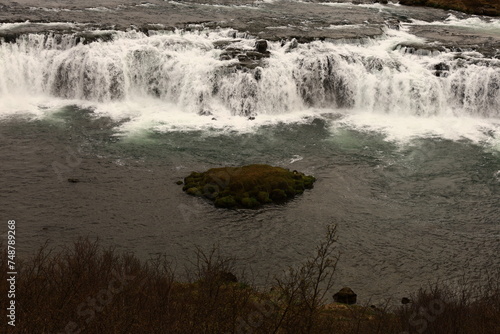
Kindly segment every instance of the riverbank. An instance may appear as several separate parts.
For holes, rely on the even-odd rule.
[[[389,302],[377,305],[350,305],[331,302],[327,288],[332,286],[329,281],[336,268],[334,230],[330,230],[329,237],[319,246],[317,255],[273,280],[271,286],[258,288],[245,279],[234,275],[231,259],[222,256],[218,249],[204,250],[198,249],[185,279],[180,280],[171,263],[162,255],[148,261],[140,261],[134,255],[103,248],[97,241],[81,240],[59,252],[43,248],[33,257],[18,264],[15,304],[15,333],[214,333],[382,333],[386,334],[407,333],[498,333],[497,321],[500,317],[500,293],[498,280],[491,280],[491,285],[478,290],[466,285],[456,291],[439,284],[403,299],[403,305],[391,308]],[[7,271],[7,253],[4,248],[0,260],[0,269]],[[4,333],[14,333],[13,328],[4,321],[0,327]],[[3,279],[0,289],[6,295],[7,281]],[[2,313],[5,320],[7,310],[3,307]]]
[[[480,15],[495,16],[500,16],[500,3],[496,0],[401,0],[400,4],[408,6],[423,6],[448,10],[454,10],[464,12],[470,14]]]

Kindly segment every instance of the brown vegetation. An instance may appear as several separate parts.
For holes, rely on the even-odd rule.
[[[378,333],[383,334],[407,332],[412,333],[499,333],[500,305],[500,292],[498,284],[476,296],[466,289],[457,294],[446,288],[435,287],[428,291],[421,291],[411,298],[413,302],[391,311],[387,306],[375,307],[335,304],[327,304],[327,294],[331,286],[338,255],[335,245],[336,237],[335,227],[330,227],[325,241],[319,245],[313,256],[298,268],[292,268],[276,280],[271,290],[262,291],[244,282],[235,282],[231,260],[224,258],[216,248],[208,252],[197,250],[193,267],[184,283],[177,280],[171,264],[163,256],[143,263],[131,254],[119,254],[111,249],[104,249],[96,242],[81,239],[74,246],[56,253],[44,247],[31,259],[18,264],[18,277],[16,291],[16,328],[6,324],[5,303],[0,313],[3,319],[0,328],[3,333],[97,333],[101,334],[112,333],[246,333]],[[0,258],[0,269],[6,273],[6,251]],[[1,280],[0,293],[6,295],[6,280]]]
[[[423,6],[434,7],[444,9],[450,9],[465,12],[471,14],[494,16],[500,16],[500,1],[496,0],[400,0],[400,4],[404,5],[415,6]]]

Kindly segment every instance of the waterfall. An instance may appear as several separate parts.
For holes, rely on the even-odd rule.
[[[476,54],[446,51],[434,52],[408,52],[408,48],[401,47],[401,42],[412,37],[402,32],[389,31],[384,37],[359,44],[324,41],[296,45],[289,43],[269,42],[269,56],[255,56],[254,38],[246,36],[239,38],[233,30],[204,30],[191,32],[181,31],[145,34],[137,31],[124,32],[112,31],[110,40],[98,39],[86,40],[77,34],[25,34],[10,42],[4,40],[0,45],[0,98],[16,95],[41,95],[55,98],[88,101],[96,104],[117,101],[133,101],[140,98],[148,98],[177,105],[180,109],[192,113],[208,114],[222,108],[232,115],[254,116],[261,114],[279,114],[310,108],[361,110],[377,113],[414,116],[463,115],[490,118],[500,117],[500,60],[483,58]]]

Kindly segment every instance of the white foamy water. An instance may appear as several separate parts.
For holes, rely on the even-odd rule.
[[[232,30],[202,30],[194,32],[154,33],[150,37],[138,32],[106,31],[114,36],[109,42],[91,41],[85,45],[74,35],[29,34],[21,37],[14,43],[0,44],[0,114],[5,117],[20,113],[41,117],[66,104],[75,104],[94,110],[95,114],[128,120],[122,126],[122,131],[129,132],[147,128],[163,131],[190,129],[209,129],[250,131],[262,125],[302,121],[308,117],[318,117],[324,112],[341,115],[339,125],[386,133],[389,140],[404,140],[418,136],[434,136],[456,140],[465,138],[477,142],[498,138],[500,113],[500,60],[457,57],[452,53],[439,52],[427,57],[400,51],[399,44],[424,44],[424,40],[403,31],[388,30],[383,37],[362,43],[320,42],[299,45],[295,48],[275,42],[269,43],[270,57],[264,58],[252,68],[239,68],[238,59],[220,60],[224,50],[215,46],[223,39],[229,47],[241,51],[252,50],[255,40]],[[14,24],[2,24],[0,29],[10,29]]]
[[[38,27],[42,27],[48,29],[56,27],[60,27],[73,28],[79,25],[81,25],[69,22],[61,22],[39,23],[33,23],[29,21],[24,21],[26,22],[6,23],[0,23],[0,30],[10,30],[23,27],[31,26]]]
[[[466,28],[472,30],[477,30],[500,34],[500,19],[494,18],[475,17],[471,17],[463,19],[458,18],[454,15],[450,14],[446,20],[442,21],[427,22],[419,20],[412,19],[412,23],[408,25],[418,25],[441,26],[445,26]]]
[[[68,12],[72,11],[70,9],[62,8],[56,8],[38,7],[30,7],[29,9],[32,11],[38,11],[55,12]]]

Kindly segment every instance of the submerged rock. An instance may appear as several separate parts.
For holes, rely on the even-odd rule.
[[[305,189],[311,189],[316,179],[312,176],[307,176],[301,172],[288,170],[284,168],[261,164],[254,164],[241,167],[233,167],[213,168],[203,173],[193,172],[184,179],[184,185],[183,190],[190,195],[203,197],[212,201],[216,207],[225,208],[256,208],[265,204],[276,203],[283,203],[304,192]]]

